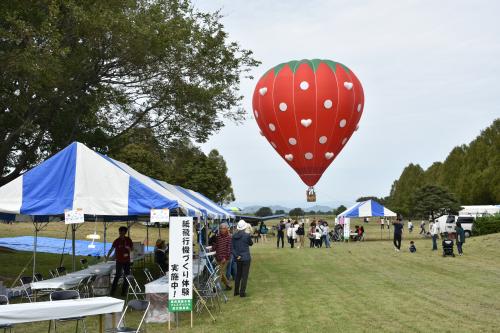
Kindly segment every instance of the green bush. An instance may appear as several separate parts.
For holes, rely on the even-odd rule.
[[[476,235],[485,235],[495,233],[499,233],[500,231],[500,214],[495,214],[497,215],[481,217],[477,218],[474,224],[473,225],[473,234]]]

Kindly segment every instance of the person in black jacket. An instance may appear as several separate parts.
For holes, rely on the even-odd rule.
[[[246,287],[248,278],[251,259],[249,247],[253,245],[253,243],[249,234],[245,232],[246,227],[247,229],[247,224],[244,220],[240,220],[237,225],[237,231],[232,237],[232,255],[237,264],[237,271],[236,275],[235,282],[234,296],[246,297]]]

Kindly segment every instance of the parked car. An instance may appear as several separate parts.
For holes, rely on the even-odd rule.
[[[444,215],[438,218],[437,220],[439,227],[440,233],[443,235],[445,232],[450,233],[455,233],[456,222],[460,222],[463,229],[466,237],[472,236],[472,230],[473,224],[475,220],[475,217],[471,216]]]

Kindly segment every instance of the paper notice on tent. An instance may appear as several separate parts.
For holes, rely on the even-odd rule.
[[[180,223],[171,223],[169,231],[169,293],[168,308],[170,312],[177,312],[192,311],[192,298],[193,266],[192,256],[193,248],[193,221],[192,217],[184,217]]]
[[[72,210],[65,210],[65,224],[71,224],[84,223],[84,213],[83,209],[79,208]]]
[[[150,222],[155,223],[165,223],[169,222],[169,209],[151,209],[150,220]]]

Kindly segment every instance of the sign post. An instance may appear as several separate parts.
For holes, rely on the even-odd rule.
[[[176,223],[170,223],[169,236],[169,293],[168,308],[169,312],[191,312],[191,328],[193,324],[192,320],[193,298],[193,262],[192,258],[193,252],[193,217],[185,217],[180,221],[176,221]],[[170,328],[170,320],[169,322],[169,330]]]

